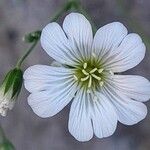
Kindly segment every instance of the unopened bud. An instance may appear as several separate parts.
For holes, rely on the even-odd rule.
[[[27,34],[23,37],[23,41],[28,42],[26,43],[31,43],[36,41],[40,38],[41,34],[41,31],[34,31],[36,32],[32,32],[28,34]]]
[[[0,113],[2,116],[6,116],[7,115],[7,111],[12,109],[14,106],[16,100],[20,92],[22,86],[23,78],[23,74],[21,70],[17,68],[14,69],[9,71],[6,76],[0,88]]]

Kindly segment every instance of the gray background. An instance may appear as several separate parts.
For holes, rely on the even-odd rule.
[[[90,142],[82,143],[77,141],[69,134],[67,126],[69,110],[69,106],[52,118],[42,119],[35,115],[27,103],[27,97],[29,93],[23,88],[20,96],[13,110],[4,118],[0,117],[1,124],[7,136],[15,146],[17,150],[77,150],[75,149],[82,150],[150,150],[150,112],[147,116],[146,119],[134,126],[126,126],[118,123],[118,127],[114,135],[108,138],[102,139],[93,138]],[[5,74],[16,62],[16,58],[19,58],[28,46],[27,44],[23,43],[21,39],[24,34],[34,30],[43,28],[50,20],[51,16],[53,16],[56,10],[60,8],[65,1],[63,0],[0,0],[0,80],[2,80]],[[120,10],[115,0],[83,0],[82,3],[89,13],[98,27],[113,21],[122,21],[127,27],[128,25],[124,17],[120,15]],[[147,34],[150,35],[150,0],[127,0],[127,7],[132,17],[141,24]],[[24,69],[33,64],[50,64],[52,60],[41,48],[39,43],[33,53],[29,56],[24,65]],[[147,49],[147,53],[145,59],[139,65],[126,73],[130,74],[138,74],[150,79],[150,49]],[[128,28],[131,32],[135,32],[135,28]],[[148,110],[150,111],[150,102],[147,102]]]

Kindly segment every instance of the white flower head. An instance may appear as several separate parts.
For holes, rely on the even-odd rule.
[[[63,29],[55,22],[48,24],[43,30],[41,36],[41,42],[43,49],[56,61],[52,66],[38,65],[33,66],[27,69],[24,74],[25,84],[26,89],[31,93],[28,99],[28,103],[37,115],[44,118],[52,116],[56,114],[60,111],[72,100],[73,100],[70,111],[68,124],[70,133],[79,141],[87,141],[91,139],[94,134],[99,138],[107,137],[113,134],[117,125],[117,121],[127,125],[133,125],[145,118],[147,112],[147,108],[142,102],[147,101],[150,97],[150,83],[145,77],[129,75],[118,75],[118,73],[125,71],[139,64],[144,57],[145,53],[145,47],[139,35],[135,34],[136,33],[127,34],[127,30],[125,26],[117,21],[106,25],[99,29],[93,38],[92,28],[89,22],[82,14],[76,13],[70,13],[65,19],[63,23]]]
[[[16,68],[8,72],[0,88],[0,113],[2,116],[6,116],[8,110],[12,110],[14,106],[14,105],[19,93],[20,93],[21,87],[22,86],[23,74],[21,70]]]

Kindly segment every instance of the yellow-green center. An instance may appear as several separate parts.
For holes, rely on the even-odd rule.
[[[92,89],[97,89],[98,85],[99,87],[103,86],[104,82],[103,78],[104,76],[104,68],[102,68],[100,64],[97,61],[97,63],[94,61],[86,61],[82,63],[78,66],[77,67],[76,72],[75,70],[74,78],[81,86],[85,88],[89,91]]]

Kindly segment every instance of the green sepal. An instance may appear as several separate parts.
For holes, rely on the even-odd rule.
[[[28,34],[26,34],[23,38],[24,41],[28,43],[32,43],[38,40],[39,40],[39,39],[41,35],[41,31],[35,31],[33,32],[32,32]]]
[[[14,69],[9,71],[6,76],[3,82],[1,87],[4,93],[4,95],[10,90],[12,91],[10,99],[11,97],[11,100],[14,96],[18,96],[18,95],[20,92],[22,86],[23,78],[23,73],[20,69],[16,68]]]
[[[13,87],[13,91],[11,99],[12,98],[15,96],[18,96],[20,92],[22,86],[23,80],[23,72],[19,69],[17,69],[16,72],[16,76],[14,78]]]

